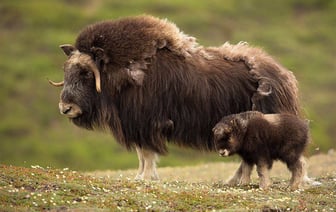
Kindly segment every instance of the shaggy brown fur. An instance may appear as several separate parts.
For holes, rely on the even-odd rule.
[[[308,133],[309,131],[307,122],[294,115],[288,114],[265,114],[255,111],[251,111],[238,114],[226,116],[213,128],[215,145],[217,150],[223,156],[227,156],[237,154],[241,156],[245,163],[252,167],[256,163],[258,173],[260,177],[260,188],[266,188],[269,184],[268,170],[272,167],[273,161],[278,159],[286,163],[288,168],[292,173],[292,178],[290,184],[292,189],[297,189],[305,176],[305,171],[303,155],[304,150],[308,142]]]
[[[167,152],[166,141],[167,135],[157,128],[158,124],[171,120],[174,126],[169,135],[172,142],[182,146],[186,146],[202,150],[213,150],[211,127],[215,125],[223,116],[253,109],[268,113],[288,112],[294,114],[299,114],[299,108],[296,79],[292,73],[281,66],[260,49],[251,47],[244,43],[233,45],[227,43],[220,47],[211,47],[207,48],[199,45],[194,38],[183,34],[173,23],[149,16],[139,16],[110,21],[106,21],[94,24],[84,28],[77,38],[75,46],[62,46],[63,51],[70,57],[65,65],[64,86],[61,95],[60,111],[69,117],[76,125],[90,129],[98,128],[110,129],[119,143],[130,149],[134,147],[156,153],[163,154]],[[84,63],[95,63],[100,72],[100,83],[95,81],[95,77]],[[79,112],[75,118],[72,108],[76,108]],[[87,55],[91,57],[91,61],[83,60]],[[74,55],[79,59],[75,61],[71,59]],[[78,51],[85,57],[78,57]]]

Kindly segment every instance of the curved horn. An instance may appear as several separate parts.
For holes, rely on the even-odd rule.
[[[64,81],[58,82],[54,82],[48,79],[49,83],[54,86],[59,87],[60,87],[64,85]]]
[[[94,61],[90,61],[88,64],[88,65],[90,69],[94,73],[96,88],[97,92],[100,93],[101,91],[101,84],[100,73],[97,67],[93,62]]]

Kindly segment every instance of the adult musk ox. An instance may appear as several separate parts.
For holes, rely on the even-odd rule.
[[[266,189],[270,185],[269,172],[273,164],[273,160],[280,160],[285,163],[292,174],[290,185],[292,190],[297,189],[301,184],[306,176],[306,168],[303,153],[309,141],[309,133],[308,122],[299,118],[295,115],[289,114],[266,114],[256,111],[250,111],[237,114],[226,116],[213,128],[215,147],[222,157],[236,154],[240,155],[247,166],[241,170],[238,169],[235,175],[228,183],[233,184],[241,183],[244,184],[249,183],[252,169],[256,163],[258,173],[260,180],[260,188]]]
[[[136,149],[139,160],[137,179],[157,179],[156,166],[157,154],[167,154],[166,140],[179,145],[202,150],[214,150],[212,138],[212,128],[223,116],[253,109],[268,113],[288,112],[294,114],[299,114],[299,105],[297,97],[297,83],[294,75],[261,50],[248,46],[245,42],[234,45],[227,43],[219,47],[204,47],[199,45],[194,38],[182,33],[173,23],[150,16],[137,16],[111,21],[105,21],[90,25],[83,29],[78,36],[74,46],[66,44],[60,46],[68,57],[64,65],[64,81],[59,83],[49,81],[56,86],[63,86],[59,106],[60,112],[69,118],[75,124],[86,129],[106,129],[112,132],[117,141],[128,149]]]

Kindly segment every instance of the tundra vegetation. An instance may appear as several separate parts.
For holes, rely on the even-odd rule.
[[[262,190],[258,188],[258,182],[256,172],[252,176],[252,183],[244,186],[230,187],[224,184],[222,180],[228,178],[240,164],[231,162],[225,163],[210,163],[202,165],[185,167],[167,167],[157,169],[163,180],[154,182],[132,180],[135,175],[135,170],[130,170],[95,172],[86,173],[74,171],[67,168],[57,169],[35,165],[28,168],[0,165],[0,208],[4,211],[40,211],[44,210],[61,211],[71,210],[80,211],[227,211],[336,211],[336,153],[331,153],[327,155],[316,155],[309,158],[310,167],[307,172],[322,184],[317,186],[310,186],[291,192],[288,188],[288,177],[291,173],[286,170],[286,166],[280,163],[275,163],[271,173],[273,184],[268,190]]]

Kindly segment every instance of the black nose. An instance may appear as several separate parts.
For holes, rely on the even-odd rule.
[[[63,108],[62,113],[65,114],[66,114],[71,111],[72,107],[70,106]]]

